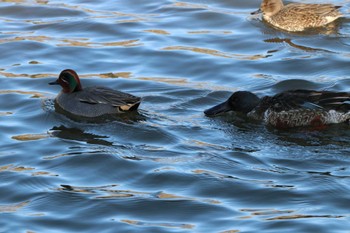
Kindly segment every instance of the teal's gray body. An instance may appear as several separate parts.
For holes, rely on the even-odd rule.
[[[134,96],[130,94],[104,87],[92,87],[82,88],[79,77],[75,71],[70,69],[66,69],[61,72],[58,79],[55,81],[48,84],[53,85],[61,85],[62,90],[55,99],[55,106],[58,111],[74,116],[88,118],[94,118],[102,116],[119,114],[128,111],[137,110],[141,100],[141,98]]]
[[[119,114],[131,110],[136,110],[140,102],[140,98],[129,94],[103,87],[88,87],[80,91],[69,93],[65,93],[61,91],[56,98],[55,102],[60,108],[68,113],[78,116],[89,117],[97,117],[107,115]]]

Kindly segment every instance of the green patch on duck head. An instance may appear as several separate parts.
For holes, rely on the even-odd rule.
[[[66,69],[61,72],[58,79],[59,84],[62,86],[63,90],[63,92],[70,93],[82,90],[82,89],[79,77],[77,73],[73,70],[69,69]]]

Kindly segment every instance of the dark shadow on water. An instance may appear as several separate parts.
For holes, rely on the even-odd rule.
[[[231,149],[234,151],[239,152],[249,153],[256,152],[261,150],[261,136],[265,135],[266,129],[262,123],[262,122],[250,119],[243,114],[234,112],[229,112],[219,116],[210,118],[212,124],[216,130],[222,130],[232,145]],[[260,137],[260,139],[257,138]]]
[[[280,130],[269,126],[267,126],[269,132],[277,136],[282,141],[287,142],[301,146],[326,146],[330,145],[330,146],[347,148],[350,141],[350,126],[346,123],[342,123],[338,124],[334,124],[325,126],[321,128],[305,127],[301,127],[289,129]]]
[[[90,144],[95,144],[107,146],[111,146],[114,144],[113,143],[106,140],[103,140],[109,138],[106,136],[102,136],[89,133],[85,133],[83,130],[76,128],[68,128],[62,125],[60,126],[54,126],[51,130],[50,128],[50,132],[53,136],[58,137],[64,139],[81,141],[86,142]]]
[[[260,122],[249,118],[244,115],[245,114],[233,112],[230,112],[224,115],[218,117],[220,118],[227,123],[237,127],[237,130],[242,131],[249,131],[252,129],[256,129],[257,126],[259,126]]]
[[[299,45],[293,42],[291,38],[284,38],[274,37],[276,38],[265,39],[264,42],[271,43],[285,43],[292,47],[308,52],[320,52],[335,53],[333,52],[328,50],[315,48]]]

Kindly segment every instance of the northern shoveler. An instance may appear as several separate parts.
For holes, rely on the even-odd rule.
[[[279,128],[283,128],[303,126],[321,126],[329,124],[345,122],[349,121],[350,117],[350,93],[346,92],[316,91],[310,90],[289,90],[271,97],[267,96],[260,98],[248,91],[239,91],[232,94],[228,100],[205,111],[205,115],[210,116],[215,116],[223,112],[234,111],[241,112],[254,119],[262,120],[268,124]]]

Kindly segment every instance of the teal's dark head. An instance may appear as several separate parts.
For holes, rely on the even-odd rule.
[[[227,112],[230,111],[235,111],[245,113],[245,114],[253,110],[259,103],[260,99],[254,94],[250,92],[246,91],[238,91],[234,93],[233,93],[228,100],[204,111],[205,115],[210,116],[215,116],[221,113]]]
[[[48,84],[53,85],[59,85],[62,87],[62,91],[65,93],[71,93],[76,91],[80,91],[83,89],[82,88],[78,74],[73,70],[71,69],[66,69],[61,72],[57,80]]]

